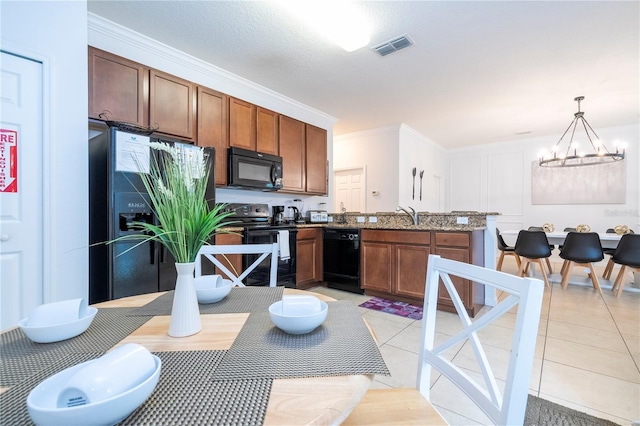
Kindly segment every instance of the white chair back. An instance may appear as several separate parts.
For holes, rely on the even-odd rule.
[[[497,425],[523,424],[526,410],[529,385],[544,289],[544,283],[538,279],[518,277],[490,269],[442,258],[436,255],[430,255],[428,263],[417,386],[422,395],[429,401],[431,367],[438,370],[460,389]],[[517,305],[517,310],[504,392],[502,396],[479,336],[478,332]],[[472,321],[468,314],[452,280],[454,276],[492,287],[509,295],[486,313]],[[436,313],[440,280],[451,297],[464,329],[434,348]],[[481,370],[484,383],[480,384],[458,367],[443,354],[455,345],[468,339]]]
[[[250,274],[264,259],[271,255],[270,270],[270,286],[275,287],[277,283],[277,270],[279,247],[277,243],[271,244],[254,244],[232,245],[204,245],[200,250],[196,259],[195,272],[195,277],[202,276],[202,258],[204,257],[211,261],[213,264],[237,286],[244,287],[242,280]],[[236,274],[215,257],[215,255],[226,255],[228,254],[259,254],[260,256],[240,274]]]

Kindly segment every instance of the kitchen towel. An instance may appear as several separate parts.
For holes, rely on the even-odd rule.
[[[289,231],[285,230],[279,230],[278,233],[277,240],[279,247],[280,253],[279,257],[283,260],[287,260],[290,259],[289,234]]]

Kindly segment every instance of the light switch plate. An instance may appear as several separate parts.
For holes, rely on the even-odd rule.
[[[363,216],[358,216],[357,218],[357,222],[360,223],[364,223],[365,221],[365,217]]]
[[[468,217],[457,217],[457,224],[468,224]]]
[[[333,222],[333,216],[328,216],[327,220],[329,221],[327,222]]]

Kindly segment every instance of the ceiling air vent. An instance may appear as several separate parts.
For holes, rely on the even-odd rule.
[[[410,46],[413,45],[412,40],[405,34],[373,47],[372,46],[372,51],[373,50],[382,56],[385,56],[389,54]]]

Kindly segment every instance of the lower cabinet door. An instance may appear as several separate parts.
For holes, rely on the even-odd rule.
[[[425,290],[426,278],[426,271],[428,259],[430,252],[430,246],[423,246],[399,244],[395,246],[396,267],[395,272],[396,294],[404,296],[423,299]]]
[[[366,290],[372,290],[392,293],[392,244],[363,241],[361,245],[361,287]]]
[[[469,250],[467,249],[448,248],[436,247],[435,254],[442,256],[440,257],[467,263],[469,263]],[[471,281],[456,277],[452,278],[453,283],[459,294],[465,307],[469,308],[472,304],[471,295]],[[453,302],[442,281],[440,281],[438,304],[445,306],[449,306],[455,309]]]

